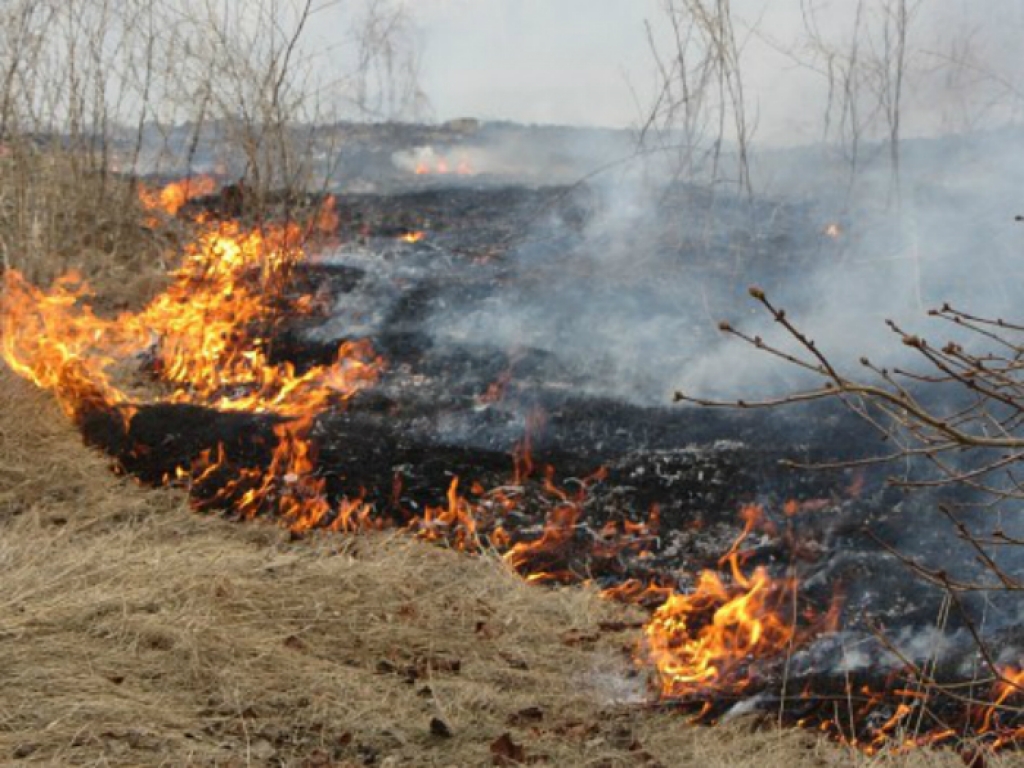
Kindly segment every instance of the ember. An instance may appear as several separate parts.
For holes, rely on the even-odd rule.
[[[831,222],[824,227],[823,233],[828,237],[834,240],[837,240],[845,233],[841,225],[835,222]]]

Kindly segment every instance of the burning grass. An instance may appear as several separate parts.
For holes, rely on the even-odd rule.
[[[579,588],[550,590],[529,586],[494,557],[471,558],[399,535],[321,536],[295,541],[274,525],[240,526],[192,514],[181,493],[146,489],[109,473],[106,460],[82,446],[78,435],[42,394],[3,370],[0,377],[0,635],[0,760],[56,764],[451,765],[502,764],[504,750],[557,765],[933,765],[963,765],[958,756],[933,753],[871,759],[803,733],[752,729],[753,721],[709,728],[690,727],[675,713],[636,705],[644,689],[622,652],[634,642],[640,615]],[[1010,765],[1015,759],[1003,756],[989,762]]]
[[[225,756],[259,762],[438,762],[660,763],[675,764],[682,753],[711,765],[716,758],[677,714],[649,710],[647,681],[629,663],[643,620],[629,609],[600,600],[592,588],[551,592],[528,588],[523,581],[569,583],[580,578],[562,560],[573,543],[589,480],[572,495],[548,475],[542,486],[551,504],[540,537],[525,542],[494,522],[515,498],[475,487],[471,504],[453,480],[446,509],[430,509],[406,525],[422,537],[478,553],[476,560],[424,546],[410,537],[318,535],[293,543],[279,530],[237,528],[186,516],[183,497],[171,491],[150,492],[107,478],[98,458],[68,445],[69,434],[17,414],[32,399],[6,375],[11,427],[3,432],[11,482],[3,494],[5,613],[2,638],[14,645],[6,661],[14,692],[2,720],[12,756],[70,762],[129,757],[211,762]],[[274,416],[277,445],[268,467],[238,466],[220,444],[163,478],[188,481],[194,506],[226,507],[245,518],[270,512],[296,534],[319,528],[360,532],[379,526],[368,503],[328,498],[309,435],[315,416],[374,382],[382,365],[369,348],[341,347],[336,364],[298,372],[288,364],[270,363],[263,330],[280,314],[300,314],[308,308],[286,291],[290,274],[304,250],[298,224],[243,230],[235,223],[204,222],[165,289],[140,310],[108,318],[81,304],[84,291],[77,275],[65,276],[44,294],[11,269],[6,276],[3,352],[13,371],[54,392],[63,410],[81,428],[99,413],[120,417],[128,441],[134,417],[147,400]],[[730,581],[706,571],[693,595],[673,595],[646,625],[646,651],[658,667],[666,698],[709,697],[746,686],[747,669],[763,655],[784,652],[799,639],[781,617],[797,585],[771,581],[764,570],[743,571],[738,549],[742,536],[727,555]],[[124,390],[114,371],[126,358],[147,362],[151,379],[137,393]],[[850,755],[800,735],[774,735],[774,749],[809,743],[816,759],[850,761]],[[644,523],[631,532],[611,529],[602,544],[613,556],[622,541],[650,539]],[[517,466],[516,487],[530,474],[528,450]],[[210,481],[216,486],[212,501],[194,495]],[[898,738],[899,720],[883,733]]]

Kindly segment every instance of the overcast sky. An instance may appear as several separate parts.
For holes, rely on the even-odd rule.
[[[421,83],[438,121],[465,116],[535,123],[628,126],[638,123],[642,104],[650,104],[655,72],[643,29],[645,20],[663,31],[663,0],[405,0],[413,19],[421,55]],[[808,116],[824,98],[824,81],[777,51],[777,46],[796,48],[801,34],[800,0],[732,0],[737,29],[742,38],[745,87],[761,138],[794,137],[812,138],[810,125],[820,125],[820,110]],[[1015,77],[1024,76],[1024,57],[1019,44],[1024,35],[1024,0],[920,0],[912,39],[916,67],[934,71],[934,61],[924,57],[969,42],[974,56]],[[965,110],[962,104],[946,105],[935,89],[942,79],[933,77],[933,83],[913,82],[908,104],[909,124],[924,126],[923,115],[938,110]],[[838,41],[849,34],[855,0],[809,0],[819,10],[824,32]],[[883,0],[868,0],[868,7],[877,11]]]
[[[526,122],[625,125],[638,118],[629,84],[648,93],[651,65],[644,40],[644,19],[655,17],[660,0],[419,0],[413,7],[422,31],[423,58],[422,83],[440,119],[469,114],[486,118],[512,118]]]

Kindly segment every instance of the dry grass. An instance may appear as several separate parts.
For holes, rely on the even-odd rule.
[[[45,396],[0,371],[0,762],[72,765],[492,765],[491,745],[506,733],[531,756],[559,766],[672,765],[735,766],[964,765],[956,755],[929,753],[870,760],[800,732],[759,732],[749,727],[693,728],[677,716],[628,703],[644,691],[624,652],[636,632],[608,626],[637,617],[583,589],[547,590],[526,586],[493,558],[474,559],[398,536],[322,536],[294,542],[272,525],[238,525],[190,513],[177,493],[143,489],[110,473],[105,459],[84,448]]]
[[[7,155],[0,155],[0,265],[19,269],[33,282],[45,284],[73,267],[88,279],[109,307],[127,306],[149,297],[165,271],[163,260],[169,248],[174,246],[177,233],[173,227],[154,229],[144,226],[136,189],[127,178],[99,172],[81,157],[49,149],[41,152],[32,145],[14,144]]]

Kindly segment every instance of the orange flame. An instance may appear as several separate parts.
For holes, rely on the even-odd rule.
[[[796,584],[792,579],[773,580],[763,567],[757,567],[749,577],[741,572],[735,552],[729,559],[733,580],[729,585],[715,572],[705,571],[700,574],[696,588],[692,594],[675,593],[657,610],[644,629],[646,657],[654,664],[660,679],[662,696],[675,698],[710,692],[737,692],[747,687],[752,680],[748,673],[751,660],[783,652],[796,637],[794,623],[786,616],[785,607],[792,604]]]
[[[556,500],[554,505],[549,511],[540,537],[531,541],[521,541],[512,546],[504,555],[505,561],[530,582],[554,582],[569,583],[581,580],[580,576],[567,569],[565,565],[566,557],[575,539],[589,486],[605,478],[606,472],[603,468],[582,482],[576,494],[572,495],[554,484],[554,469],[549,466],[546,470],[544,490],[549,498]],[[521,472],[517,466],[516,473]]]
[[[271,363],[263,339],[250,331],[271,326],[294,265],[303,257],[297,225],[244,232],[236,223],[208,227],[187,250],[170,286],[139,313],[125,313],[112,320],[97,317],[85,300],[89,292],[74,273],[59,279],[48,293],[31,286],[14,270],[6,272],[2,322],[4,359],[13,370],[54,392],[67,413],[76,418],[85,403],[111,408],[125,404],[129,397],[111,383],[111,371],[118,362],[144,356],[152,358],[155,373],[170,389],[164,400],[201,404],[224,410],[267,412],[298,416],[321,410],[330,400],[346,398],[375,380],[382,365],[365,342],[341,344],[335,364],[298,373],[290,363]]]
[[[419,159],[414,169],[414,174],[418,176],[431,175],[449,175],[453,173],[453,161],[445,156],[436,156],[432,163],[427,159]],[[462,176],[475,175],[476,172],[471,163],[463,157],[454,161],[454,174]]]
[[[291,364],[274,362],[266,341],[281,312],[309,311],[309,304],[288,298],[293,269],[305,256],[298,224],[244,230],[236,223],[207,224],[187,248],[168,288],[140,311],[105,319],[91,309],[88,288],[77,273],[66,274],[46,292],[30,284],[15,270],[6,270],[0,317],[0,354],[14,372],[53,392],[64,411],[79,424],[94,410],[115,411],[129,424],[138,403],[145,402],[118,383],[124,364],[147,360],[162,391],[153,397],[165,402],[194,403],[222,410],[276,413],[291,418],[272,428],[277,442],[267,468],[234,467],[223,444],[203,452],[190,467],[177,470],[176,479],[190,482],[197,506],[224,502],[244,518],[273,513],[298,533],[319,527],[348,531],[382,528],[386,523],[361,496],[331,503],[325,478],[317,470],[316,443],[309,437],[317,415],[334,401],[343,400],[375,382],[384,365],[366,342],[342,343],[335,363],[298,372]],[[771,577],[765,568],[743,569],[748,554],[740,549],[754,529],[772,530],[761,506],[748,504],[741,512],[744,528],[714,570],[702,571],[693,590],[684,594],[664,585],[631,581],[604,591],[605,596],[632,602],[663,601],[645,626],[638,658],[655,666],[662,696],[680,698],[738,693],[754,684],[757,660],[778,657],[834,626],[836,607],[823,617],[797,607],[797,579]],[[550,466],[542,487],[549,508],[540,534],[531,540],[515,540],[494,522],[498,515],[523,506],[526,480],[534,473],[531,439],[543,426],[543,414],[535,411],[527,421],[527,435],[515,455],[514,486],[488,491],[473,484],[473,501],[459,493],[460,479],[452,478],[445,506],[429,508],[408,527],[426,540],[444,540],[465,551],[480,551],[485,536],[511,567],[532,582],[579,582],[584,576],[572,571],[570,554],[581,545],[598,557],[612,557],[627,549],[641,554],[659,531],[659,511],[655,506],[646,522],[616,521],[580,537],[588,489],[604,475],[584,479],[574,493],[556,485]],[[993,749],[1023,739],[1024,731],[1002,719],[1005,710],[1020,707],[1024,670],[1004,668],[986,703],[972,703],[971,720],[979,732],[993,735]],[[887,694],[865,694],[875,703],[890,695],[906,698],[881,725],[869,728],[865,748],[876,750],[901,733],[915,711],[915,693],[890,690]],[[170,185],[155,196],[161,209],[172,213],[206,188],[193,180],[182,187]],[[333,197],[327,199],[311,229],[329,230],[337,226]],[[955,734],[947,728],[904,740],[904,748],[942,742]],[[785,504],[785,518],[821,508],[824,500]],[[863,478],[857,478],[850,493],[859,493]]]
[[[138,194],[141,203],[146,210],[160,211],[173,216],[183,207],[186,202],[194,198],[212,194],[216,191],[218,184],[217,180],[210,176],[201,175],[178,181],[172,182],[157,191],[147,187],[141,187]]]
[[[833,629],[837,621],[839,604],[836,600],[826,615],[818,616],[808,609],[797,613],[798,580],[794,577],[774,578],[761,565],[748,574],[743,571],[741,545],[755,528],[772,529],[761,505],[748,505],[740,512],[745,528],[718,564],[720,568],[728,567],[728,576],[712,570],[702,570],[692,593],[673,592],[655,612],[645,627],[640,659],[653,665],[656,670],[662,695],[669,698],[685,698],[744,691],[754,680],[752,666],[757,660],[778,658],[822,632]]]
[[[14,372],[44,389],[52,390],[65,413],[78,424],[89,411],[121,409],[127,419],[131,412],[125,409],[128,397],[111,382],[108,370],[116,361],[117,351],[102,348],[107,324],[86,307],[80,312],[75,311],[79,301],[88,295],[88,289],[77,273],[71,272],[57,280],[49,294],[28,283],[16,269],[4,272],[3,311],[0,320],[3,358]]]
[[[321,205],[316,215],[315,226],[320,233],[327,235],[333,235],[338,229],[340,218],[337,209],[337,203],[334,195],[328,194]]]
[[[421,538],[431,541],[443,539],[452,543],[455,548],[465,551],[478,551],[480,547],[478,535],[478,518],[482,509],[473,505],[458,493],[459,477],[454,477],[450,485],[447,496],[448,504],[446,508],[428,507],[422,517],[414,520],[410,528],[418,532]]]

